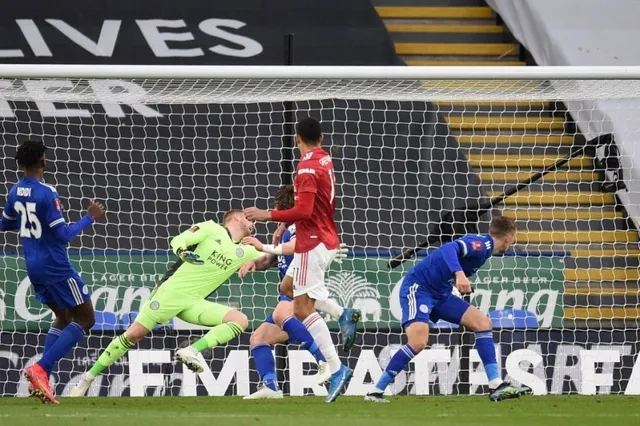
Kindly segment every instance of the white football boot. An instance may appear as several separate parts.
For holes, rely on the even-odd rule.
[[[82,376],[80,381],[72,388],[70,393],[70,397],[83,397],[86,393],[93,382],[95,378],[91,373],[85,372]]]
[[[331,373],[327,362],[321,360],[318,364],[318,371],[314,377],[317,384],[319,385],[323,385],[328,382],[331,377]]]
[[[180,362],[186,366],[190,370],[195,373],[201,373],[205,370],[205,366],[203,362],[199,356],[198,358],[198,352],[190,346],[178,350],[175,356],[176,360]]]
[[[259,386],[257,391],[243,398],[245,400],[273,399],[283,399],[283,394],[281,390],[275,391],[269,388],[261,383]]]

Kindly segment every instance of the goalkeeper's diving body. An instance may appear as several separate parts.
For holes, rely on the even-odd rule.
[[[141,340],[158,324],[165,324],[175,317],[190,323],[213,328],[194,344],[176,351],[176,359],[196,373],[204,371],[205,366],[198,353],[230,341],[241,334],[248,326],[248,319],[243,313],[227,306],[205,300],[247,261],[254,260],[264,255],[251,246],[242,244],[241,240],[253,232],[253,222],[247,219],[242,211],[232,210],[224,214],[222,226],[211,220],[196,224],[170,241],[171,249],[181,258],[169,270],[158,284],[142,308],[134,323],[121,335],[116,337],[101,354],[97,361],[72,390],[71,396],[83,396],[97,376]]]
[[[509,249],[515,240],[516,226],[514,221],[505,217],[496,217],[491,221],[489,235],[469,235],[443,245],[414,266],[405,277],[400,289],[399,295],[402,312],[402,324],[409,342],[400,348],[394,355],[376,384],[374,391],[367,394],[364,400],[375,402],[389,402],[384,397],[384,391],[400,371],[404,370],[411,360],[426,347],[428,341],[429,321],[436,322],[440,319],[463,326],[475,332],[475,345],[486,372],[490,391],[489,398],[493,401],[515,398],[530,393],[531,389],[525,386],[515,386],[502,380],[500,370],[496,360],[491,321],[486,315],[463,299],[453,294],[453,285],[462,294],[469,294],[472,290],[469,279],[493,254],[503,253]]]
[[[315,377],[317,384],[323,384],[329,380],[331,376],[326,360],[317,344],[304,325],[294,314],[292,289],[293,275],[290,266],[294,255],[296,235],[295,223],[286,228],[278,240],[279,246],[263,244],[254,237],[245,237],[242,242],[252,245],[261,251],[269,254],[256,260],[245,263],[238,273],[242,279],[250,272],[266,270],[277,264],[281,282],[278,297],[278,303],[273,312],[252,334],[250,339],[251,353],[261,381],[257,391],[243,398],[248,400],[259,399],[280,399],[284,397],[278,385],[275,368],[275,361],[271,346],[278,343],[299,343],[313,355],[318,365],[318,372]],[[359,311],[342,307],[331,299],[323,302],[329,314],[334,316],[340,326],[345,350],[349,350],[355,341],[357,323],[360,317]],[[275,209],[286,210],[294,207],[294,185],[287,185],[280,188],[275,198]],[[347,249],[340,247],[334,261],[340,262],[346,255]]]

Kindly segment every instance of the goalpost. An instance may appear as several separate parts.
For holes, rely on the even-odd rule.
[[[97,329],[59,365],[53,379],[58,395],[66,395],[114,334],[122,332],[175,257],[168,250],[168,239],[199,220],[218,219],[229,208],[268,207],[279,185],[291,182],[297,156],[293,135],[295,120],[310,115],[322,120],[326,148],[333,158],[338,180],[338,227],[353,255],[341,265],[334,264],[326,282],[338,303],[362,309],[364,322],[354,350],[339,354],[357,371],[347,393],[364,395],[401,343],[398,283],[418,256],[390,270],[389,259],[429,239],[431,248],[461,232],[485,232],[492,213],[515,218],[520,230],[515,252],[492,260],[474,277],[472,303],[492,316],[503,375],[527,384],[537,393],[640,393],[640,366],[635,367],[639,346],[638,234],[634,226],[640,216],[631,139],[640,126],[624,118],[640,111],[640,67],[276,67],[0,65],[0,119],[3,141],[0,151],[6,190],[20,178],[13,157],[17,145],[27,139],[42,139],[49,149],[46,182],[56,187],[70,221],[78,220],[90,198],[105,201],[107,217],[70,244],[71,259],[89,287],[99,314]],[[249,352],[249,332],[227,345],[204,354],[212,370],[197,377],[172,361],[175,350],[203,332],[179,321],[157,330],[95,382],[88,395],[245,395],[254,391],[258,380]],[[0,262],[0,396],[28,395],[20,371],[38,359],[52,315],[33,298],[15,234],[0,234],[3,251]],[[474,394],[486,392],[486,380],[470,334],[448,324],[434,324],[429,348],[413,362],[410,370],[399,374],[391,391],[400,394]],[[277,297],[277,272],[254,273],[242,282],[235,276],[211,298],[242,309],[255,329],[274,308]],[[279,377],[287,394],[325,393],[307,376],[313,372],[312,357],[295,346],[275,348]],[[270,238],[275,225],[257,226],[260,239]],[[506,193],[507,197],[490,205],[488,201]]]

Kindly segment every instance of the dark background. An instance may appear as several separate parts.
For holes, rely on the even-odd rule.
[[[325,147],[331,152],[337,172],[339,207],[337,218],[344,242],[351,247],[383,250],[414,244],[417,236],[425,234],[428,223],[438,219],[441,210],[479,197],[478,179],[471,171],[433,105],[425,102],[405,102],[331,99],[290,104],[244,104],[156,105],[165,117],[145,118],[125,106],[126,118],[107,117],[100,105],[65,105],[93,110],[92,118],[42,118],[34,104],[11,102],[15,117],[0,119],[3,140],[0,151],[6,190],[19,179],[13,158],[17,144],[28,138],[43,139],[51,150],[47,182],[55,185],[72,220],[77,220],[90,198],[104,199],[108,212],[106,220],[72,243],[73,247],[108,249],[167,249],[167,239],[189,224],[209,218],[218,218],[228,209],[256,205],[266,209],[277,187],[288,180],[298,154],[282,147],[292,147],[292,124],[308,114],[321,119],[326,137]],[[295,64],[354,65],[393,65],[400,64],[384,26],[367,0],[335,1],[311,3],[292,0],[215,2],[203,1],[160,1],[152,11],[144,1],[89,3],[74,0],[62,4],[30,0],[7,6],[0,18],[0,48],[21,49],[26,57],[4,62],[57,63],[208,64],[281,64],[284,59],[285,34],[295,32]],[[197,23],[210,17],[240,20],[248,24],[234,32],[256,39],[264,46],[264,52],[253,58],[237,58],[210,53],[198,36],[195,41],[207,54],[199,58],[156,58],[138,28],[135,19],[183,19],[192,33],[197,34]],[[61,19],[94,41],[98,38],[104,18],[123,20],[112,58],[95,57],[43,20]],[[14,20],[32,18],[54,56],[35,58]],[[15,234],[0,237],[9,239],[5,250],[14,250]],[[194,47],[188,42],[179,42],[171,47]]]

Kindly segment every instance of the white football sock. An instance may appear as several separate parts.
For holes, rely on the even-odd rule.
[[[304,319],[303,323],[315,341],[326,360],[332,374],[338,371],[341,367],[341,362],[334,345],[328,328],[321,316],[316,311]]]
[[[319,300],[316,300],[314,306],[315,309],[321,312],[329,314],[333,319],[338,320],[344,312],[344,308],[331,299],[328,299],[323,301]]]
[[[498,379],[491,380],[488,384],[490,389],[495,389],[503,383],[503,380],[498,378]]]

